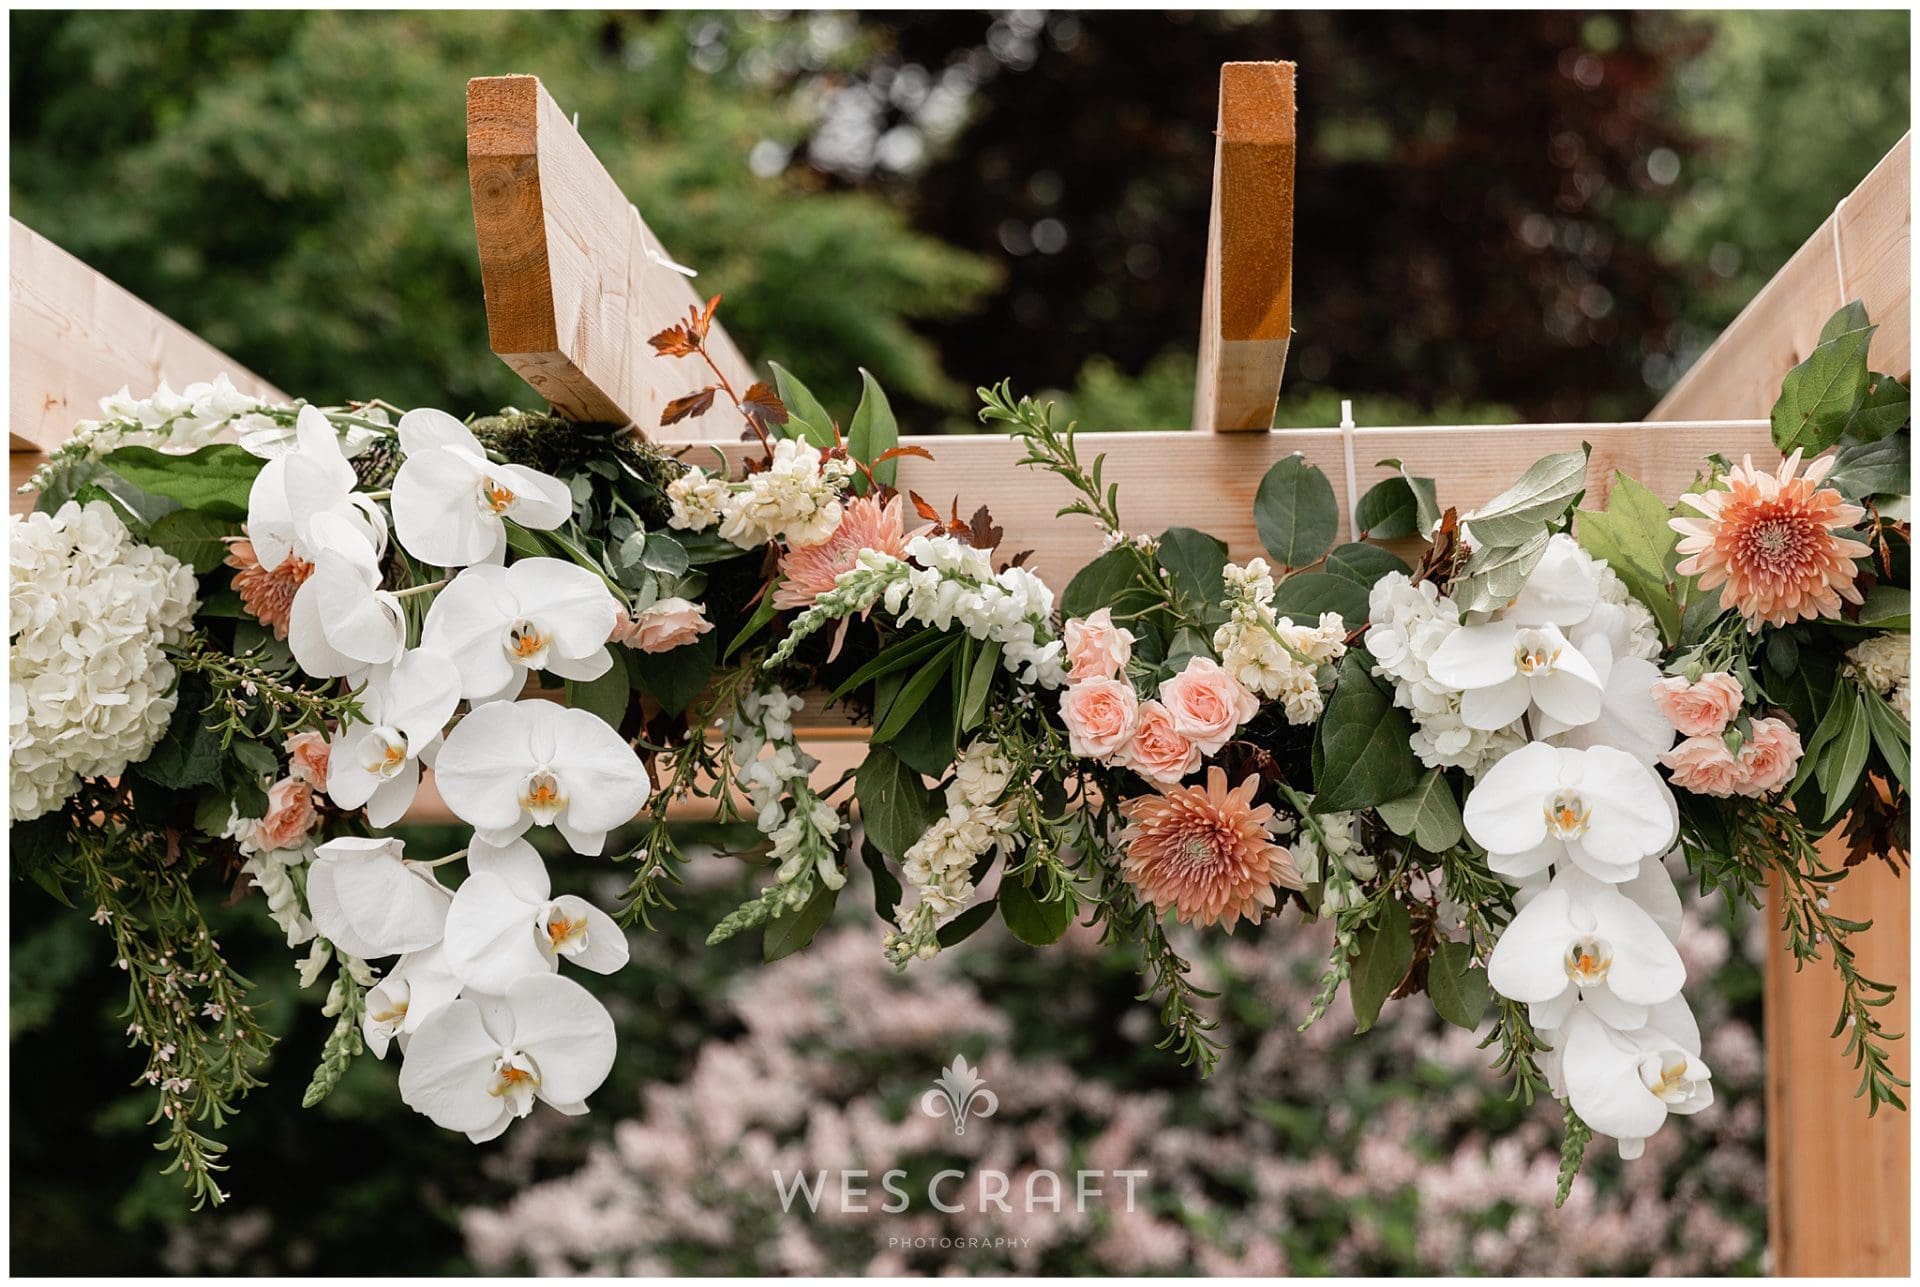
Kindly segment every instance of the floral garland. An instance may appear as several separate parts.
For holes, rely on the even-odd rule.
[[[1907,399],[1898,382],[1868,370],[1865,313],[1843,309],[1775,407],[1776,470],[1714,459],[1675,509],[1618,474],[1601,508],[1582,509],[1586,453],[1550,455],[1477,511],[1442,508],[1433,481],[1398,472],[1359,499],[1360,540],[1337,544],[1340,514],[1328,480],[1296,455],[1268,472],[1253,514],[1268,556],[1234,564],[1220,541],[1188,528],[1145,537],[1122,526],[1118,495],[1044,406],[984,389],[982,417],[1071,487],[1106,551],[1056,592],[1001,545],[989,510],[944,514],[894,485],[903,448],[885,396],[871,383],[845,430],[789,373],[738,393],[705,358],[715,301],[653,339],[661,355],[704,362],[716,381],[669,405],[665,423],[733,408],[749,444],[744,472],[693,467],[617,429],[513,412],[465,423],[438,410],[260,404],[219,381],[138,401],[118,394],[30,482],[39,513],[12,522],[12,810],[15,869],[112,928],[171,1146],[198,1200],[219,1201],[217,1125],[256,1081],[268,1045],[198,906],[244,875],[335,1022],[305,1100],[317,1104],[359,1054],[398,1058],[401,1098],[440,1126],[488,1141],[541,1103],[580,1114],[617,1059],[614,1019],[574,974],[618,971],[685,860],[671,806],[704,798],[722,820],[746,819],[769,879],[709,940],[761,929],[769,959],[805,948],[861,866],[873,882],[877,951],[905,970],[998,920],[1024,944],[1054,943],[1077,916],[1137,952],[1173,1052],[1207,1071],[1221,1054],[1172,925],[1227,931],[1299,914],[1332,921],[1336,944],[1307,1024],[1346,994],[1362,1031],[1391,999],[1425,998],[1444,1020],[1480,1031],[1518,1097],[1566,1101],[1565,1184],[1596,1131],[1633,1157],[1667,1119],[1713,1102],[1678,951],[1679,876],[1750,901],[1777,880],[1791,952],[1832,961],[1844,983],[1840,1028],[1870,1107],[1902,1104],[1878,1015],[1891,989],[1859,974],[1816,840],[1845,819],[1849,862],[1905,855],[1909,751]],[[873,729],[860,769],[823,785],[792,721],[814,700],[846,704]],[[427,776],[472,839],[452,854],[412,857],[392,835]],[[634,865],[627,900],[614,912],[554,888],[544,849]]]

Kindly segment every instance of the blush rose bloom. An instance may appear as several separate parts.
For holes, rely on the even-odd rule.
[[[268,811],[254,831],[253,843],[262,850],[283,850],[297,847],[318,820],[312,801],[312,788],[304,782],[288,777],[276,783],[268,792]]]
[[[1664,717],[1685,737],[1719,736],[1740,709],[1744,695],[1740,681],[1726,672],[1711,672],[1691,684],[1682,676],[1668,676],[1653,684],[1653,698]]]
[[[289,777],[312,788],[325,788],[330,762],[330,740],[326,735],[316,732],[302,732],[288,738],[286,744],[289,760]]]
[[[1689,737],[1660,757],[1660,762],[1670,768],[1672,785],[1696,794],[1725,797],[1741,792],[1746,776],[1739,761],[1730,753],[1721,737],[1715,734]]]
[[[1752,720],[1751,731],[1741,749],[1738,759],[1744,780],[1739,788],[1739,794],[1756,797],[1765,796],[1791,782],[1798,770],[1803,748],[1797,732],[1785,722],[1775,717]]]
[[[1242,725],[1254,717],[1259,702],[1240,681],[1210,658],[1192,657],[1181,673],[1161,683],[1158,696],[1170,714],[1175,729],[1194,743],[1204,757],[1216,754]]]
[[[1145,778],[1163,785],[1173,785],[1198,768],[1203,758],[1201,748],[1177,729],[1172,712],[1158,700],[1140,704],[1133,737],[1124,750],[1121,762]]]
[[[611,640],[647,653],[668,652],[692,642],[712,628],[702,606],[680,597],[661,599],[633,617],[617,620]]]
[[[1078,757],[1104,760],[1116,756],[1132,738],[1140,704],[1130,683],[1114,679],[1095,679],[1071,685],[1062,693],[1060,704],[1061,719],[1068,732],[1071,752]]]
[[[1070,662],[1069,680],[1073,682],[1112,678],[1121,673],[1130,659],[1134,635],[1123,627],[1113,626],[1110,608],[1102,608],[1085,618],[1069,620],[1064,627],[1064,647]]]

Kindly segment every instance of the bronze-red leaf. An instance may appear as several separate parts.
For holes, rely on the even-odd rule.
[[[717,387],[710,385],[694,393],[673,400],[662,410],[661,425],[665,427],[686,419],[703,415],[713,406]]]

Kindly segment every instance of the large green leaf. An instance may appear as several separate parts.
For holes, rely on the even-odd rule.
[[[147,758],[132,767],[134,773],[160,786],[178,789],[212,785],[220,781],[223,752],[220,737],[207,723],[202,708],[207,694],[197,688],[177,702],[168,728]],[[260,745],[255,742],[237,739],[232,747],[237,757],[243,750],[251,752]],[[267,752],[268,772],[276,770],[278,765],[271,752]]]
[[[1843,438],[1853,442],[1872,442],[1882,439],[1908,424],[1910,420],[1910,393],[1894,376],[1872,372],[1870,390],[1844,431]]]
[[[1546,525],[1565,515],[1586,484],[1587,456],[1585,449],[1555,453],[1538,460],[1511,486],[1464,519],[1476,543],[1483,547],[1518,546],[1529,541]]]
[[[1132,550],[1117,548],[1101,555],[1080,569],[1069,582],[1061,596],[1060,607],[1065,617],[1085,617],[1102,607],[1109,607],[1118,616],[1153,606],[1155,597],[1140,584],[1140,563]]]
[[[1668,525],[1670,511],[1652,491],[1623,473],[1616,471],[1605,511],[1579,510],[1575,532],[1582,547],[1596,558],[1605,560],[1636,598],[1651,610],[1669,646],[1680,639],[1681,615],[1670,581],[1670,570],[1678,536]]]
[[[1396,835],[1412,838],[1427,853],[1438,854],[1459,842],[1463,834],[1462,816],[1451,786],[1440,769],[1429,769],[1411,792],[1376,806],[1380,817]]]
[[[143,539],[192,567],[197,574],[204,575],[222,564],[228,549],[227,539],[240,533],[240,525],[203,511],[179,509],[156,518]]]
[[[871,736],[871,742],[876,745],[886,742],[900,732],[926,704],[938,685],[946,678],[960,643],[959,637],[953,637],[942,647],[934,650],[916,672],[894,692],[891,699],[877,717],[878,721]]]
[[[1326,573],[1350,580],[1370,590],[1374,583],[1390,573],[1409,573],[1410,569],[1407,563],[1392,552],[1375,545],[1358,542],[1339,545],[1327,556],[1325,567]]]
[[[936,938],[942,948],[950,948],[969,937],[993,919],[996,909],[996,900],[989,899],[965,910],[938,930]]]
[[[1771,414],[1772,440],[1783,453],[1799,448],[1811,455],[1825,450],[1840,438],[1865,402],[1871,383],[1867,359],[1870,342],[1876,327],[1867,321],[1865,311],[1856,300],[1830,318],[1813,352],[1786,374]]]
[[[646,654],[628,650],[629,676],[633,684],[652,695],[668,714],[680,714],[706,686],[715,667],[717,647],[714,633],[710,631],[693,642],[664,653]]]
[[[1338,613],[1343,622],[1357,625],[1368,617],[1369,587],[1357,581],[1331,572],[1296,573],[1284,579],[1277,587],[1272,607],[1276,615],[1301,623],[1314,623],[1322,612]]]
[[[1516,546],[1484,545],[1469,558],[1450,595],[1464,611],[1490,611],[1500,608],[1517,596],[1544,554],[1552,534],[1543,526],[1535,529],[1532,537]]]
[[[598,716],[615,729],[619,728],[626,714],[631,698],[629,668],[617,658],[605,675],[590,681],[567,680],[565,685],[567,704],[584,709]],[[708,654],[710,662],[712,652],[709,646]]]
[[[1013,878],[1003,878],[997,895],[1001,916],[1014,936],[1023,942],[1036,946],[1046,946],[1058,941],[1072,922],[1072,906],[1064,899],[1041,901],[1027,884]]]
[[[1390,899],[1386,903],[1377,922],[1356,934],[1356,954],[1349,979],[1349,993],[1356,1020],[1356,1033],[1364,1033],[1372,1027],[1385,1000],[1405,979],[1412,964],[1413,952],[1409,915],[1403,903]]]
[[[935,796],[926,786],[920,774],[903,763],[893,749],[886,746],[872,746],[856,774],[855,791],[865,832],[882,853],[898,858],[933,825],[942,810]]]
[[[824,451],[835,444],[834,421],[812,392],[793,374],[778,364],[769,362],[775,377],[777,392],[790,417],[781,430],[790,437],[802,437]]]
[[[800,908],[788,911],[767,925],[763,940],[763,959],[767,962],[777,961],[805,947],[831,918],[837,898],[837,891],[822,883],[817,883],[811,896]]]
[[[850,422],[848,434],[848,450],[851,456],[871,468],[876,482],[891,487],[897,478],[898,458],[875,463],[877,458],[898,445],[899,436],[897,422],[884,392],[871,374],[863,368],[860,372],[863,382],[862,398]],[[854,482],[855,491],[866,491],[866,479],[856,474]]]
[[[1415,530],[1413,534],[1426,538],[1434,531],[1440,521],[1441,513],[1438,504],[1435,480],[1429,477],[1416,476],[1407,472],[1402,461],[1396,458],[1388,458],[1377,462],[1377,467],[1395,469],[1409,489],[1415,504]],[[1375,532],[1370,534],[1385,538],[1385,533]]]
[[[867,837],[861,844],[861,856],[870,873],[873,883],[876,916],[883,922],[892,922],[903,891],[899,880],[888,867],[883,852]]]
[[[1446,940],[1437,944],[1427,963],[1427,991],[1436,1011],[1445,1022],[1470,1030],[1477,1028],[1490,998],[1486,970],[1472,964],[1473,950],[1468,943]]]
[[[122,447],[106,455],[103,464],[142,491],[176,500],[183,508],[199,510],[230,520],[245,520],[252,485],[265,462],[233,444],[214,444],[184,455],[170,455],[145,447]]]
[[[1411,536],[1418,532],[1418,503],[1412,488],[1405,477],[1395,476],[1377,483],[1362,496],[1355,509],[1355,522],[1363,535],[1377,539],[1390,540]]]
[[[1204,607],[1224,602],[1225,592],[1222,572],[1227,560],[1227,546],[1216,538],[1190,528],[1172,528],[1161,535],[1156,556],[1173,585],[1182,597],[1197,607]]]
[[[1901,785],[1909,786],[1911,726],[1877,693],[1863,693],[1873,743]]]
[[[1896,434],[1876,441],[1844,444],[1835,455],[1835,463],[1825,482],[1849,501],[1859,502],[1873,496],[1905,494],[1911,485],[1910,435]]]
[[[1265,549],[1282,567],[1300,567],[1313,563],[1325,554],[1340,532],[1340,512],[1333,489],[1323,472],[1296,453],[1275,463],[1264,476],[1256,494],[1254,512],[1257,533]]]
[[[1314,756],[1315,814],[1374,807],[1411,792],[1420,780],[1421,768],[1411,749],[1412,726],[1406,712],[1394,706],[1389,693],[1370,672],[1374,659],[1362,648],[1355,647],[1343,657],[1337,680],[1317,729]]]

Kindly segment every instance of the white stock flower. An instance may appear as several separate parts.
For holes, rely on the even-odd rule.
[[[1646,1026],[1624,1031],[1612,1027],[1586,1006],[1575,1007],[1559,1034],[1559,1057],[1554,1061],[1569,1104],[1592,1130],[1616,1138],[1622,1158],[1639,1157],[1646,1138],[1657,1132],[1670,1114],[1692,1115],[1713,1104],[1711,1072],[1700,1057],[1701,1046],[1697,1026],[1683,1000],[1675,999],[1655,1011]]]
[[[517,980],[503,997],[485,1003],[464,997],[437,1010],[411,1036],[398,1081],[403,1102],[447,1129],[465,1132],[476,1143],[497,1137],[516,1119],[528,1115],[536,1098],[571,1116],[586,1112],[585,1099],[605,1081],[617,1052],[614,1024],[606,1009],[579,984],[556,975],[540,974]]]
[[[627,964],[630,949],[625,934],[607,914],[574,895],[552,896],[547,871],[537,852],[523,838],[503,846],[492,846],[477,837],[468,855],[470,873],[455,893],[446,921],[444,941],[448,964],[464,986],[483,993],[501,994],[520,978],[557,970],[561,957],[596,973],[609,974]]]
[[[608,831],[632,819],[650,794],[650,780],[634,749],[597,715],[538,699],[514,702],[498,701],[476,707],[452,729],[434,764],[436,783],[446,804],[489,843],[503,846],[535,825],[555,825],[577,853],[599,854]]]
[[[384,1059],[390,1043],[398,1041],[404,1053],[410,1037],[426,1020],[457,998],[461,984],[448,965],[444,948],[438,943],[402,956],[389,974],[366,993],[361,1032],[374,1057]]]
[[[720,536],[738,546],[749,549],[775,539],[797,549],[827,541],[839,526],[843,511],[839,493],[851,469],[844,460],[824,461],[820,450],[804,440],[783,439],[774,444],[773,458],[767,468],[747,476],[745,487],[719,498],[721,517]],[[693,499],[697,483],[682,489],[688,500]]]
[[[957,758],[954,768],[954,781],[949,791],[969,806],[984,807],[994,805],[1004,793],[1010,782],[1013,771],[1012,763],[995,741],[981,737],[969,744]]]
[[[377,505],[353,491],[357,478],[342,449],[335,427],[319,409],[306,405],[298,413],[295,449],[266,461],[250,489],[247,534],[262,569],[274,570],[291,554],[315,562],[316,537],[313,528],[318,516],[331,516],[360,535],[376,560],[385,549],[386,523]]]
[[[327,792],[336,805],[350,810],[365,807],[370,824],[383,828],[399,821],[413,801],[419,783],[421,758],[438,740],[461,697],[451,658],[431,648],[406,651],[395,664],[375,671],[360,692],[360,708],[365,723],[344,723],[334,733],[329,750]]]
[[[1910,690],[1911,636],[1905,632],[1872,635],[1845,654],[1851,672],[1861,684],[1885,697],[1902,719],[1910,719]]]
[[[9,517],[9,654],[10,820],[19,821],[41,816],[71,795],[81,777],[115,776],[148,757],[169,726],[176,707],[175,672],[162,650],[190,630],[197,586],[192,570],[158,548],[137,543],[108,502],[66,503],[56,513]]]
[[[399,599],[381,588],[377,551],[350,522],[331,512],[317,515],[307,527],[307,555],[314,569],[295,593],[288,617],[288,646],[303,672],[315,678],[345,677],[351,687],[363,682],[374,667],[397,660],[403,648],[407,630]]]
[[[1645,1025],[1650,1007],[1678,996],[1685,981],[1685,967],[1674,945],[1654,916],[1617,886],[1604,883],[1573,867],[1559,873],[1547,888],[1531,898],[1505,928],[1488,961],[1488,983],[1501,995],[1528,1004],[1536,1028],[1556,1029],[1566,1021],[1576,1002],[1583,1002],[1600,1019],[1623,1030]],[[1671,892],[1671,882],[1656,862],[1649,864]]]
[[[339,950],[365,960],[419,951],[441,941],[451,893],[439,883],[431,868],[404,859],[404,842],[393,838],[340,837],[321,844],[309,867],[307,887],[309,907],[316,930]]]
[[[545,530],[560,527],[572,513],[572,498],[566,483],[526,466],[494,463],[468,428],[446,412],[423,408],[407,412],[398,423],[398,436],[405,458],[395,476],[390,500],[396,535],[405,550],[421,561],[446,568],[503,561],[507,547],[504,519],[510,518],[524,528]]]
[[[714,477],[694,466],[669,483],[665,491],[671,507],[669,526],[680,530],[703,531],[717,524],[730,494],[725,480]]]
[[[569,680],[588,681],[606,674],[613,660],[605,645],[621,612],[617,603],[598,575],[566,560],[533,556],[504,567],[485,565],[467,567],[437,594],[428,610],[422,633],[422,644],[444,652],[458,672],[461,696],[475,703],[517,695],[529,670],[544,670]]]
[[[1533,742],[1505,757],[1471,787],[1462,816],[1469,835],[1487,852],[1490,869],[1514,881],[1546,869],[1572,863],[1601,880],[1618,884],[1636,876],[1644,859],[1667,852],[1678,832],[1678,808],[1671,791],[1653,770],[1627,753],[1611,747],[1565,748]]]

